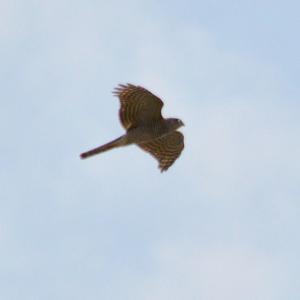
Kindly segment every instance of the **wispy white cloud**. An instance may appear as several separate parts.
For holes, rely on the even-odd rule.
[[[169,298],[176,299],[180,299],[184,298],[195,299],[203,298],[208,299],[267,299],[281,299],[282,295],[274,288],[274,285],[280,285],[284,288],[288,283],[282,274],[284,268],[281,262],[275,258],[264,253],[260,253],[255,249],[250,249],[244,248],[238,245],[231,245],[207,248],[203,245],[195,245],[194,243],[186,245],[168,245],[158,249],[157,255],[155,263],[157,269],[155,275],[146,281],[142,288],[142,299],[165,299]]]

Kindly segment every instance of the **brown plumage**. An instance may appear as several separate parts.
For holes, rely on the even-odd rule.
[[[163,101],[143,87],[128,84],[126,85],[120,85],[112,92],[119,98],[121,106],[119,111],[119,115],[121,123],[126,130],[126,134],[106,144],[81,154],[81,158],[86,158],[105,151],[118,147],[133,144],[137,144],[139,147],[148,152],[158,160],[161,171],[166,171],[175,161],[180,155],[184,147],[184,138],[181,132],[176,131],[179,127],[183,126],[183,122],[179,119],[171,118],[166,119],[162,117],[161,112],[163,105]]]

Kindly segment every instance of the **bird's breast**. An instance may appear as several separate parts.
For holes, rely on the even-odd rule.
[[[146,124],[148,125],[141,126],[134,128],[127,132],[127,136],[129,144],[130,143],[141,143],[153,140],[154,139],[158,138],[166,134],[167,134],[167,130],[162,126],[159,125],[161,124]]]

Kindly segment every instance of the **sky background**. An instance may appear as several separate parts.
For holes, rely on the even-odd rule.
[[[299,21],[300,1],[253,0],[235,1],[134,1],[0,0],[0,132],[1,136],[0,203],[0,300],[98,299],[149,300],[183,299],[200,300],[274,300],[299,299],[300,291],[300,162]],[[115,150],[84,161],[79,159],[79,153],[124,134],[118,119],[119,102],[111,93],[116,84],[128,82],[144,86],[162,98],[165,103],[164,116],[181,118],[184,122],[185,150],[169,171],[161,174],[154,159],[148,154],[133,146]]]

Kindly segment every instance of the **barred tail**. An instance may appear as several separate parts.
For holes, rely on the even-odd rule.
[[[108,143],[93,149],[83,153],[80,155],[81,159],[84,159],[97,154],[107,151],[111,149],[125,145],[124,136],[122,136]]]

